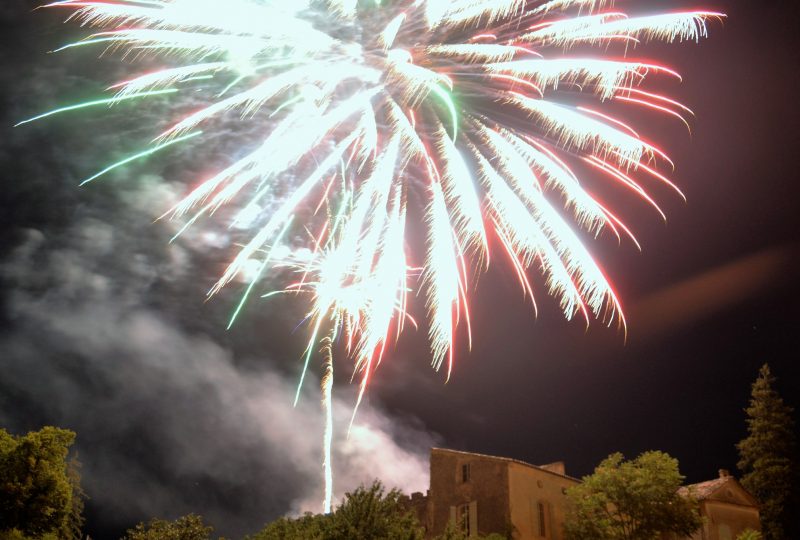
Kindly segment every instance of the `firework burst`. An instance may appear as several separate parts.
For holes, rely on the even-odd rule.
[[[602,108],[608,101],[658,111],[684,121],[690,110],[664,95],[645,89],[647,80],[678,75],[658,63],[628,60],[625,53],[646,40],[698,40],[706,35],[706,22],[723,15],[700,11],[634,16],[616,10],[608,0],[316,0],[136,0],[92,1],[62,0],[45,7],[69,10],[70,19],[102,30],[62,49],[98,46],[132,60],[158,57],[168,66],[112,85],[110,97],[58,109],[39,116],[156,96],[201,99],[204,105],[156,136],[151,147],[106,168],[89,180],[135,159],[199,138],[225,115],[238,115],[241,122],[263,127],[263,138],[252,141],[249,153],[198,184],[166,217],[186,217],[185,228],[227,203],[238,204],[246,216],[269,205],[271,210],[210,291],[212,295],[256,263],[257,271],[234,314],[234,320],[261,278],[276,266],[290,267],[299,277],[283,291],[308,295],[310,336],[302,373],[322,346],[327,370],[323,385],[328,422],[326,433],[326,510],[330,509],[330,405],[334,342],[342,337],[360,378],[359,403],[389,341],[410,322],[409,299],[417,288],[424,294],[432,365],[452,372],[456,329],[463,328],[470,341],[468,293],[472,273],[488,264],[491,246],[508,253],[525,293],[534,296],[528,270],[537,267],[547,292],[557,299],[566,317],[625,322],[614,290],[572,227],[598,235],[605,230],[634,238],[622,222],[587,191],[570,166],[582,161],[659,209],[644,187],[643,177],[673,185],[661,170],[672,165],[665,153]],[[427,198],[424,207],[427,247],[421,270],[412,268],[406,242],[406,221],[412,186]],[[283,237],[298,228],[311,231],[310,256],[303,259],[276,253]]]

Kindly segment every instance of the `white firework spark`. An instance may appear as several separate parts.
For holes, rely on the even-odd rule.
[[[658,208],[636,176],[670,182],[658,169],[671,163],[665,154],[621,121],[596,109],[609,101],[656,110],[681,118],[690,111],[672,99],[641,88],[652,78],[678,74],[659,64],[625,60],[625,53],[646,40],[696,40],[707,35],[706,21],[723,17],[720,13],[693,11],[632,17],[613,9],[611,0],[224,0],[61,0],[45,6],[70,10],[70,19],[102,30],[64,48],[99,46],[132,60],[161,58],[166,67],[111,85],[112,97],[61,108],[43,115],[164,95],[204,100],[204,105],[154,137],[154,146],[105,169],[101,173],[173,145],[202,139],[200,128],[212,130],[215,122],[229,114],[265,126],[266,133],[245,156],[204,181],[167,214],[173,218],[191,214],[186,227],[229,202],[251,211],[280,187],[290,192],[238,253],[210,292],[214,294],[257,261],[256,280],[275,266],[291,266],[303,277],[285,290],[308,294],[311,335],[302,372],[324,340],[327,363],[324,391],[329,422],[326,434],[326,509],[330,509],[330,400],[334,338],[342,334],[361,380],[359,401],[394,332],[398,335],[411,317],[408,304],[416,273],[426,298],[433,366],[452,368],[456,329],[469,325],[468,291],[471,272],[488,264],[490,245],[508,252],[526,293],[534,293],[526,270],[536,265],[542,272],[546,289],[557,298],[565,315],[624,322],[616,294],[559,207],[580,227],[597,236],[606,228],[618,236],[629,229],[584,188],[569,164],[580,159]],[[407,207],[421,190],[429,199],[423,203],[428,244],[422,270],[412,270],[406,250]],[[293,226],[314,230],[313,257],[300,260],[274,256],[281,239]],[[237,315],[256,283],[248,286]]]

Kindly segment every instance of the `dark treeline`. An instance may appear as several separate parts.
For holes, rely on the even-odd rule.
[[[564,531],[568,540],[650,540],[666,533],[686,538],[703,526],[696,499],[677,494],[684,479],[674,458],[661,452],[647,452],[627,462],[621,454],[612,454],[577,486],[567,490],[569,509]],[[79,540],[83,538],[85,492],[80,487],[80,464],[71,449],[77,435],[72,431],[46,426],[38,431],[15,436],[0,428],[0,540]],[[742,483],[759,501],[763,532],[745,531],[737,540],[784,540],[795,537],[798,476],[793,410],[786,405],[774,387],[776,380],[765,363],[752,387],[749,407],[745,410],[748,435],[737,444]],[[307,514],[294,518],[278,518],[244,540],[466,540],[463,524],[453,523],[440,536],[430,539],[408,497],[395,489],[388,490],[378,480],[347,494],[331,514]],[[122,540],[212,540],[215,530],[198,515],[191,514],[171,521],[157,518],[137,524],[126,532]],[[469,539],[511,540],[515,535],[510,526],[506,533],[479,537],[472,535]]]

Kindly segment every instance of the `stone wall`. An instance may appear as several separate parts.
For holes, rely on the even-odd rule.
[[[429,498],[429,513],[430,525],[429,532],[431,536],[443,533],[450,519],[459,519],[459,507],[475,503],[472,508],[477,515],[473,517],[473,527],[477,525],[477,533],[482,535],[507,530],[510,522],[508,491],[508,463],[497,459],[472,454],[436,449],[431,451],[431,472]],[[468,479],[464,481],[464,466],[468,466]]]

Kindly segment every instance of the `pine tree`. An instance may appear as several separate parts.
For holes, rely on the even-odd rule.
[[[796,466],[794,462],[795,439],[792,415],[793,409],[786,405],[774,387],[776,379],[772,375],[768,365],[764,363],[757,379],[753,384],[749,408],[745,408],[748,436],[737,444],[740,458],[737,466],[743,474],[741,484],[760,501],[760,513],[765,540],[785,540],[789,515],[788,508],[796,478]]]

